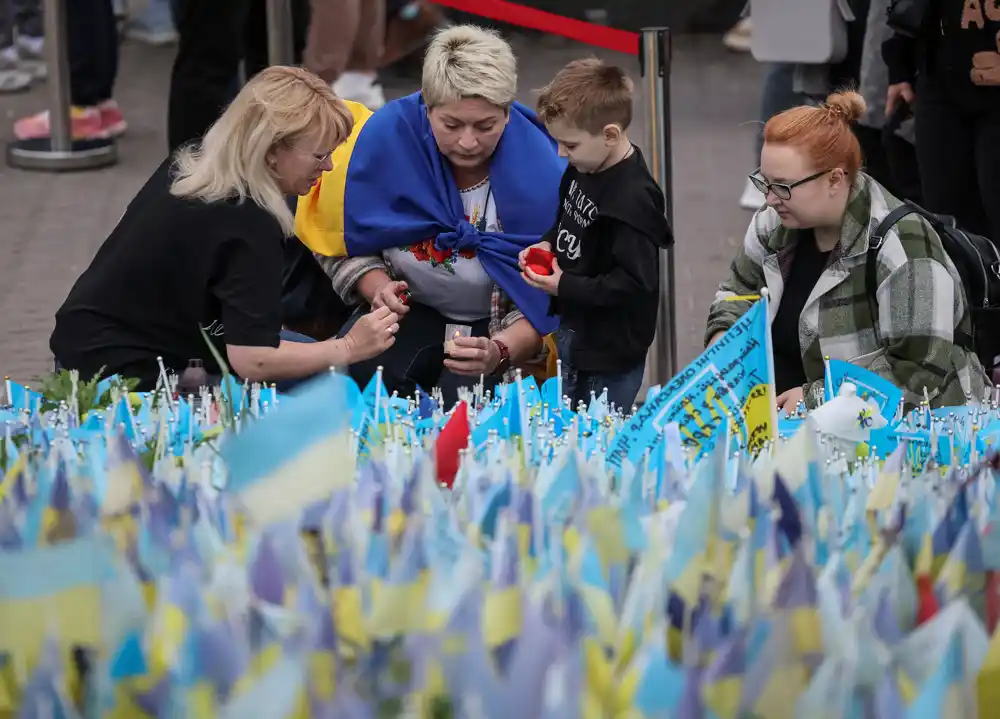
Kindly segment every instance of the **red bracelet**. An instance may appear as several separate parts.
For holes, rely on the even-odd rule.
[[[510,354],[508,346],[502,341],[497,339],[493,339],[492,342],[496,345],[500,352],[500,359],[497,364],[492,373],[494,375],[501,375],[505,373],[509,367],[510,363]]]

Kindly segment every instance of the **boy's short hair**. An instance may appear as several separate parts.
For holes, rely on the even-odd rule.
[[[615,124],[626,130],[632,121],[633,109],[633,82],[620,67],[606,64],[597,57],[572,61],[559,71],[550,83],[541,90],[537,103],[537,111],[541,120],[546,123],[561,119],[593,135],[600,134],[607,125]]]

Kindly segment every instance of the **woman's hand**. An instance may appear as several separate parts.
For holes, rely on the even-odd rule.
[[[552,252],[551,244],[547,241],[542,241],[522,250],[519,254],[518,258],[519,268],[523,271],[525,267],[527,254],[532,249],[541,249],[550,252]]]
[[[901,82],[889,86],[887,92],[886,107],[885,112],[886,118],[891,118],[898,104],[903,101],[912,106],[914,102],[915,96],[913,86],[908,82]]]
[[[561,278],[562,271],[558,263],[558,259],[554,258],[552,264],[552,271],[550,275],[539,275],[529,268],[525,266],[522,270],[522,275],[528,284],[552,296],[557,296],[558,292],[559,282]]]
[[[398,281],[390,280],[380,286],[373,295],[371,301],[372,310],[386,307],[392,312],[400,316],[404,315],[409,311],[409,307],[401,300],[399,295],[408,289],[407,283],[403,281]]]
[[[780,394],[776,399],[778,411],[783,411],[788,415],[792,414],[804,398],[804,391],[802,387],[795,387]]]
[[[387,307],[383,306],[374,309],[360,318],[353,326],[344,339],[348,352],[349,362],[353,363],[365,360],[378,355],[394,344],[399,327],[398,322],[399,316]]]
[[[500,349],[492,339],[485,337],[460,337],[453,340],[454,348],[449,352],[450,357],[445,359],[443,364],[447,369],[460,375],[468,376],[493,375],[501,359]]]

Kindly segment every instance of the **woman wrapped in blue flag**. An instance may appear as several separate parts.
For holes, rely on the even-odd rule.
[[[516,61],[509,45],[495,33],[475,26],[456,26],[440,32],[429,46],[424,65],[421,92],[391,102],[374,114],[360,105],[350,103],[356,124],[350,139],[333,154],[333,167],[297,206],[296,234],[318,259],[338,294],[349,304],[389,308],[401,316],[396,345],[377,357],[353,366],[350,372],[362,387],[381,365],[386,389],[412,394],[416,386],[441,386],[447,400],[464,384],[478,382],[481,376],[498,380],[513,367],[537,360],[543,351],[543,338],[556,328],[545,295],[520,280],[517,262],[519,252],[539,240],[556,218],[559,184],[565,165],[535,114],[516,101]],[[445,357],[445,330],[448,323],[469,326],[471,336],[458,338]]]

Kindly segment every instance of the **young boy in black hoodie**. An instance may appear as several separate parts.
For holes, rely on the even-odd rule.
[[[526,264],[528,249],[521,253],[520,264],[525,281],[553,296],[550,312],[562,316],[556,344],[562,365],[563,394],[576,404],[608,389],[608,402],[629,411],[643,380],[646,355],[656,330],[659,285],[659,249],[672,241],[672,232],[666,219],[663,193],[648,171],[640,150],[631,143],[626,134],[632,118],[633,84],[621,69],[594,59],[572,61],[542,90],[537,105],[539,115],[569,164],[561,183],[559,208],[554,226],[536,247],[555,253],[551,275],[539,274]]]

